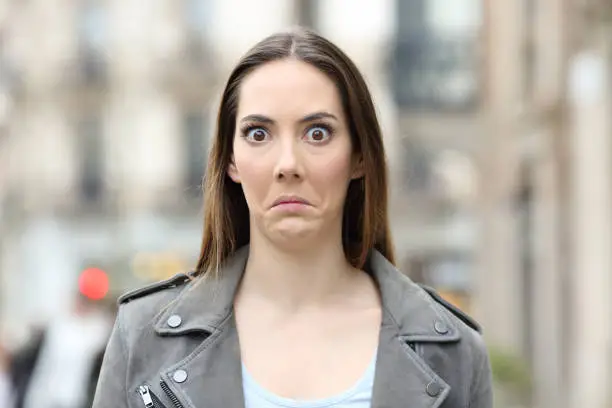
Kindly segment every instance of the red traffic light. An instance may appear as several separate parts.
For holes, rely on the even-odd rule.
[[[84,270],[79,276],[78,285],[80,293],[92,300],[101,300],[106,296],[109,290],[109,281],[107,273],[101,269],[92,267]]]

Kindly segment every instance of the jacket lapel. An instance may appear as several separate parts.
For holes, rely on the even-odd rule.
[[[243,273],[248,257],[248,246],[239,250],[225,264],[218,280],[205,280],[198,278],[169,306],[162,312],[154,328],[160,336],[181,336],[200,333],[208,337],[184,359],[163,371],[160,376],[177,399],[186,407],[244,407],[240,350],[233,312],[233,298]],[[379,287],[382,301],[383,319],[380,332],[377,362],[372,404],[372,408],[393,408],[410,407],[437,408],[442,404],[450,391],[450,386],[431,369],[418,353],[420,343],[451,343],[459,341],[460,337],[458,328],[425,291],[402,274],[379,253],[374,250],[365,269],[373,276]]]
[[[423,360],[410,347],[407,342],[398,335],[396,325],[388,315],[382,325],[379,340],[379,348],[375,379],[372,400],[372,408],[405,408],[409,407],[422,408],[434,408],[440,406],[450,390],[449,386],[431,370]]]
[[[175,337],[199,334],[206,336],[205,340],[185,358],[164,370],[160,375],[174,396],[185,407],[195,408],[220,407],[244,407],[244,401],[242,385],[242,372],[239,342],[233,312],[233,298],[243,273],[248,256],[248,247],[239,250],[224,265],[218,280],[207,278],[197,278],[184,291],[160,316],[155,325],[155,330],[160,336]]]
[[[239,343],[233,315],[229,315],[222,324],[220,329],[207,338],[190,356],[162,374],[163,378],[178,400],[182,402],[185,407],[197,407],[201,408],[214,407],[244,407],[241,364]],[[183,372],[188,374],[185,379]]]
[[[418,353],[422,343],[451,343],[459,341],[460,337],[458,329],[448,317],[422,289],[401,273],[378,252],[373,252],[368,264],[368,271],[375,279],[380,289],[383,311],[383,319],[379,340],[379,348],[372,404],[372,408],[398,408],[403,407],[436,408],[442,405],[450,391],[450,386],[431,369]]]

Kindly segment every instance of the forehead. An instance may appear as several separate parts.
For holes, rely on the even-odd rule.
[[[342,115],[342,105],[338,91],[332,80],[317,68],[307,63],[292,58],[267,63],[257,68],[245,77],[241,85],[238,106],[238,116],[255,113],[277,116],[303,115],[317,111],[325,110],[338,115]]]

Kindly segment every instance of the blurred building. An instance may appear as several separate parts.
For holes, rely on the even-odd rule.
[[[610,349],[612,332],[607,314],[612,310],[612,290],[610,257],[612,224],[612,192],[610,188],[612,142],[610,122],[610,37],[608,29],[610,5],[599,1],[538,1],[508,2],[492,0],[487,2],[488,95],[487,106],[488,145],[481,160],[482,190],[480,195],[482,230],[477,297],[480,304],[477,311],[487,328],[489,341],[513,350],[528,361],[534,380],[534,406],[549,407],[609,406],[611,396],[608,390],[611,362]]]
[[[311,24],[338,40],[361,63],[383,105],[386,93],[384,47],[393,31],[387,25],[394,10],[388,4],[364,9],[356,17],[372,25],[367,27],[346,23],[343,28],[334,17],[347,7],[343,2],[328,2],[329,10],[317,7],[317,2],[291,2],[270,0],[254,4],[235,1],[167,0],[158,2],[97,0],[16,2],[2,1],[2,52],[3,94],[11,107],[2,127],[3,152],[7,155],[3,203],[4,214],[1,265],[3,280],[0,312],[4,326],[11,331],[25,328],[24,322],[42,321],[67,306],[79,272],[89,266],[101,268],[109,272],[115,293],[190,268],[198,256],[201,228],[201,181],[219,92],[227,73],[239,56],[261,37],[296,23]],[[391,97],[380,110],[392,118]]]
[[[526,360],[535,380],[534,407],[603,407],[610,374],[610,280],[612,230],[609,62],[605,31],[592,33],[582,18],[589,2],[554,0],[376,0],[260,0],[254,3],[235,0],[31,0],[27,2],[0,0],[0,227],[0,322],[11,332],[66,307],[78,272],[90,265],[108,270],[115,292],[189,268],[197,258],[201,228],[201,182],[220,87],[239,56],[261,37],[296,23],[312,27],[344,48],[366,75],[381,116],[391,166],[393,223],[399,266],[417,280],[434,286],[450,299],[476,316],[484,324],[487,342]]]
[[[10,68],[4,71],[5,94],[10,101],[11,112],[2,129],[4,154],[8,154],[5,185],[2,259],[2,315],[4,323],[14,329],[67,308],[79,271],[88,266],[100,267],[110,272],[116,293],[145,281],[161,278],[189,266],[197,255],[201,223],[198,216],[201,205],[199,186],[206,160],[207,138],[210,128],[209,109],[218,79],[215,54],[205,29],[210,19],[208,1],[194,1],[130,2],[88,0],[79,2],[63,1],[4,2],[2,64]]]

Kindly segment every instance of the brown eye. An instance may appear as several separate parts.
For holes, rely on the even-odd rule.
[[[256,141],[261,141],[265,140],[266,135],[264,131],[260,129],[258,130],[256,130],[253,134],[253,139]]]
[[[315,140],[319,141],[324,139],[325,135],[323,131],[319,129],[312,131],[312,136],[313,140]]]
[[[245,137],[249,140],[253,142],[262,142],[266,140],[268,136],[268,133],[264,130],[266,129],[261,128],[257,127],[259,128],[254,128],[247,131]]]
[[[311,128],[307,132],[306,136],[309,141],[316,142],[323,142],[330,138],[330,130],[322,126],[315,126]]]

